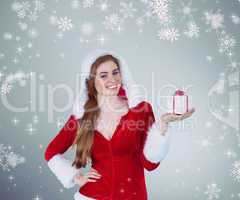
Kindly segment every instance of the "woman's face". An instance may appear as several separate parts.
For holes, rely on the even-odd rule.
[[[122,80],[120,72],[117,65],[112,61],[107,61],[99,65],[96,71],[95,86],[96,89],[99,94],[104,95],[108,95],[106,96],[113,95],[117,95],[121,86]]]

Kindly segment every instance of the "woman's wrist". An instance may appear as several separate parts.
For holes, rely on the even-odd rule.
[[[168,121],[167,123],[164,119],[160,118],[160,134],[164,136],[167,130],[168,126]]]

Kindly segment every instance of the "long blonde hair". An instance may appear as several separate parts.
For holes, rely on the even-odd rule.
[[[113,61],[118,67],[120,71],[120,69],[119,62],[117,58],[109,54],[108,55],[104,55],[97,58],[93,64],[91,65],[90,74],[88,79],[86,79],[86,83],[88,95],[88,100],[85,102],[84,107],[84,112],[83,116],[79,119],[79,123],[80,125],[77,131],[77,134],[74,142],[73,145],[76,145],[76,151],[75,158],[72,164],[72,166],[76,165],[76,168],[86,167],[87,162],[91,157],[91,147],[93,143],[94,131],[94,126],[97,119],[99,117],[100,111],[97,100],[97,92],[95,86],[95,82],[96,72],[99,65],[107,61]]]

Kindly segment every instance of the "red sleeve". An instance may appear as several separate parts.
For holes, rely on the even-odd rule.
[[[73,144],[77,131],[79,123],[78,122],[74,115],[71,115],[68,119],[64,126],[61,129],[57,135],[52,140],[48,145],[45,151],[44,156],[46,161],[49,161],[54,155],[58,154],[62,154]]]
[[[143,102],[142,106],[144,106],[143,108],[142,117],[141,117],[144,121],[144,125],[142,130],[141,133],[140,135],[139,133],[140,139],[140,158],[142,165],[143,163],[144,168],[148,170],[149,171],[151,171],[157,168],[160,164],[160,162],[154,163],[148,160],[145,156],[143,152],[145,141],[146,143],[146,140],[148,132],[152,125],[155,121],[155,119],[151,104],[147,102]]]

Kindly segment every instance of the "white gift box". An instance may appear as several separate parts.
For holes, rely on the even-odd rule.
[[[185,93],[185,92],[181,90],[177,90],[174,95],[173,98],[173,113],[176,114],[182,114],[188,111],[188,97]]]

